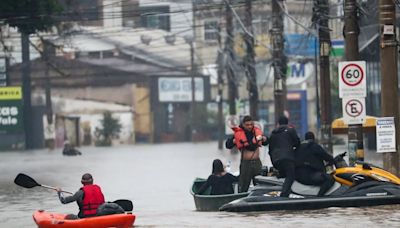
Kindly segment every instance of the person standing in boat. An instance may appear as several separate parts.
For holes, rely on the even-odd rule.
[[[303,141],[297,149],[295,153],[296,173],[296,180],[303,184],[308,185],[312,185],[321,186],[317,196],[323,196],[331,187],[335,182],[332,176],[326,173],[325,165],[324,160],[329,164],[334,164],[334,160],[333,156],[329,154],[319,145],[315,141],[315,136],[313,132],[307,132],[305,135],[305,141]]]
[[[291,187],[295,179],[295,149],[300,145],[300,140],[294,127],[288,125],[288,118],[284,116],[281,116],[278,121],[277,127],[271,133],[269,140],[269,154],[273,165],[279,172],[280,177],[285,177],[285,179],[282,188],[281,197],[288,197],[291,191]]]
[[[256,175],[260,174],[262,168],[262,164],[260,158],[260,154],[259,147],[268,145],[267,137],[263,135],[263,132],[259,128],[254,126],[254,122],[251,116],[244,116],[242,120],[242,124],[238,127],[231,127],[234,132],[234,136],[226,141],[226,146],[229,150],[235,146],[241,153],[240,173],[239,178],[239,192],[247,192],[251,182]]]
[[[238,177],[233,175],[232,174],[225,171],[222,161],[220,159],[216,159],[213,161],[212,168],[212,173],[208,178],[206,182],[201,186],[197,193],[198,194],[203,194],[211,185],[211,195],[234,194],[233,183],[238,181]]]
[[[61,193],[61,188],[57,188],[57,192],[60,200],[62,204],[67,204],[76,201],[78,205],[79,209],[78,217],[81,218],[96,216],[97,208],[104,203],[105,203],[104,196],[99,186],[93,183],[93,178],[91,174],[85,173],[82,177],[81,182],[83,187],[78,190],[74,195],[70,196],[64,196],[62,192]]]

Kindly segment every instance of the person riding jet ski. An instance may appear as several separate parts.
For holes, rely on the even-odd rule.
[[[322,196],[331,188],[335,181],[333,177],[326,173],[324,161],[325,161],[329,164],[334,164],[334,160],[333,156],[329,154],[319,145],[315,141],[315,137],[313,132],[307,132],[305,135],[305,141],[303,141],[297,149],[295,153],[296,173],[296,180],[301,183],[307,185],[312,185],[321,186],[317,196]]]

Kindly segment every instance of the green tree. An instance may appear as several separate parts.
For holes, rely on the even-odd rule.
[[[121,130],[122,125],[120,124],[119,119],[113,118],[112,113],[108,111],[107,111],[103,113],[103,118],[104,119],[100,120],[102,128],[96,128],[95,130],[96,142],[95,141],[96,146],[111,146],[112,144],[112,139],[117,137]]]
[[[196,115],[194,119],[192,120],[191,121],[189,117],[187,120],[187,124],[191,126],[198,134],[202,134],[206,136],[209,140],[217,135],[214,134],[218,131],[217,126],[218,128],[217,121],[217,113],[212,111],[208,110],[205,104],[197,104],[195,107],[195,111]]]
[[[46,31],[53,27],[52,26],[56,25],[57,21],[55,18],[62,10],[61,6],[57,0],[17,0],[19,1],[11,0],[2,0],[0,4],[0,19],[10,26],[17,27],[20,32],[26,34],[31,34],[35,33],[39,31]]]
[[[57,0],[1,0],[0,5],[0,21],[12,27],[17,27],[21,35],[22,57],[23,92],[24,108],[24,119],[25,137],[26,149],[33,149],[33,140],[32,136],[33,134],[31,106],[31,90],[29,46],[29,35],[37,32],[49,30],[52,26],[57,24],[57,20],[55,20],[55,15],[59,14],[63,9]]]

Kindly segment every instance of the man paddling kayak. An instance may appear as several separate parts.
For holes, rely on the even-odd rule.
[[[84,186],[78,190],[74,195],[70,196],[64,196],[61,190],[61,188],[57,188],[58,195],[61,203],[66,204],[76,201],[78,205],[79,209],[78,217],[81,218],[96,216],[96,212],[98,207],[105,202],[103,192],[102,194],[101,188],[97,185],[93,184],[93,178],[91,174],[87,173],[82,176],[81,182]]]

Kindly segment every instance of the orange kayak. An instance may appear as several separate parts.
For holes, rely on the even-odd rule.
[[[33,218],[35,222],[39,228],[58,228],[56,227],[65,228],[103,228],[112,227],[125,228],[132,227],[135,220],[135,215],[127,213],[123,214],[119,214],[100,216],[88,218],[79,219],[75,220],[69,220],[65,219],[66,214],[59,214],[47,212],[43,210],[38,210],[33,214]]]

